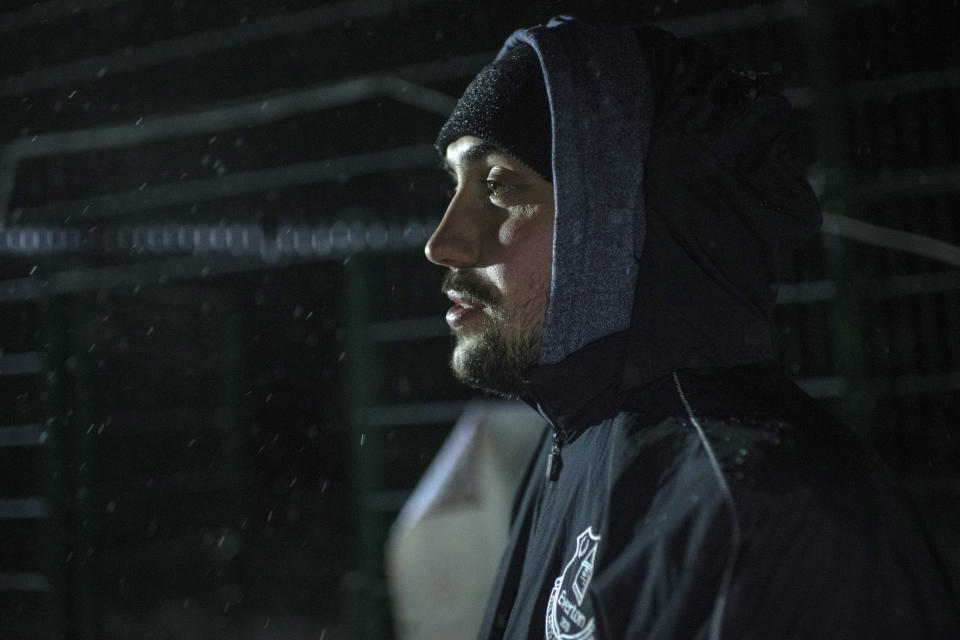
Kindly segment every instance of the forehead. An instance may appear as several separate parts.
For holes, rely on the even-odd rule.
[[[497,147],[479,138],[472,136],[463,136],[450,143],[447,147],[443,164],[448,171],[455,173],[459,171],[465,171],[478,166],[488,166],[493,163],[510,165],[517,164],[512,158]]]

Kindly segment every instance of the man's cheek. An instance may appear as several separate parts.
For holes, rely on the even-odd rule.
[[[519,243],[522,238],[522,236],[515,224],[505,223],[499,227],[498,234],[498,241],[501,246],[505,248],[512,247]]]
[[[521,246],[526,246],[531,244],[539,234],[544,232],[539,227],[538,221],[533,220],[522,217],[517,217],[511,216],[500,224],[497,235],[499,244],[504,247],[508,247],[515,249]]]

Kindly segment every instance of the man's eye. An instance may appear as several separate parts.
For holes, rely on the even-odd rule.
[[[488,196],[495,197],[502,197],[511,191],[512,186],[495,180],[485,180]]]

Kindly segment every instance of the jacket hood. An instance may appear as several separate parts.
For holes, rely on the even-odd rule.
[[[588,400],[641,386],[673,370],[710,366],[727,367],[773,359],[768,315],[776,299],[780,256],[820,228],[820,206],[802,174],[789,162],[783,139],[791,108],[784,97],[766,91],[758,75],[733,71],[725,58],[694,42],[678,39],[655,27],[604,27],[561,16],[544,25],[517,31],[505,42],[500,57],[516,46],[532,46],[541,64],[550,108],[555,209],[551,287],[544,325],[540,364],[528,372],[528,389],[536,404],[575,431],[578,418],[587,419]]]
[[[637,274],[637,259],[643,246],[645,227],[643,177],[651,124],[652,100],[649,73],[632,30],[594,25],[559,16],[543,26],[517,31],[507,41],[497,58],[503,57],[515,46],[529,45],[536,52],[542,67],[551,116],[552,160],[555,213],[551,286],[541,349],[541,364],[554,364],[598,338],[627,329],[630,322],[630,306]]]

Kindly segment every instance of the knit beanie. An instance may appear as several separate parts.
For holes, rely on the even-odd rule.
[[[450,143],[463,136],[475,136],[515,157],[548,181],[552,181],[551,152],[551,121],[548,101],[540,62],[535,52],[530,46],[523,44],[512,48],[482,69],[469,85],[438,134],[435,145],[442,157]]]

